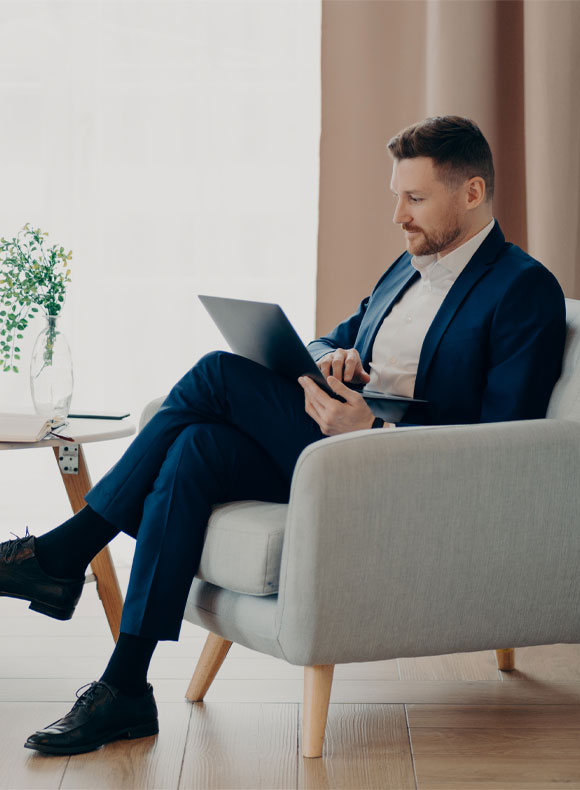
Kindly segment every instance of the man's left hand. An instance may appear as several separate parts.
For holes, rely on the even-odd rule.
[[[327,382],[333,391],[344,398],[345,402],[332,398],[307,376],[302,376],[298,380],[305,393],[305,412],[316,421],[325,435],[330,436],[365,429],[371,428],[375,416],[360,394],[350,389],[332,375],[327,378]]]

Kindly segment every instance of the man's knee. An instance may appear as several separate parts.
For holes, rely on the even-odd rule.
[[[234,356],[230,353],[223,351],[212,351],[200,358],[173,386],[166,401],[167,405],[184,404],[191,405],[200,398],[211,396],[223,378],[223,370],[224,358]]]
[[[186,386],[200,381],[209,386],[210,390],[218,396],[223,395],[227,392],[231,394],[241,383],[246,393],[251,387],[256,377],[256,373],[265,370],[262,366],[242,356],[227,351],[220,350],[207,353],[195,364],[182,380]]]
[[[221,379],[224,373],[231,367],[236,364],[236,361],[242,359],[233,353],[221,350],[215,350],[207,353],[199,359],[193,367],[188,372],[185,377],[190,376],[201,375],[205,381],[215,381],[216,377]]]
[[[219,366],[224,358],[235,356],[230,352],[219,350],[215,350],[209,352],[202,356],[194,366],[194,368],[199,366],[205,368]]]

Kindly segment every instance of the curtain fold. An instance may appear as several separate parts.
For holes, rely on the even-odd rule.
[[[528,245],[530,252],[541,260],[558,278],[567,297],[580,298],[580,51],[578,43],[580,36],[580,1],[548,1],[525,3],[524,27],[525,107]]]
[[[389,138],[403,127],[430,115],[457,114],[475,119],[490,142],[496,167],[495,213],[508,239],[520,245],[554,272],[568,297],[580,297],[579,267],[580,153],[578,86],[580,82],[580,51],[576,44],[580,30],[580,2],[574,0],[433,0],[406,2],[392,0],[322,0],[322,104],[319,253],[317,284],[317,331],[324,332],[348,314],[369,291],[380,274],[404,248],[401,232],[392,223],[392,200],[389,188],[391,161],[385,147]]]

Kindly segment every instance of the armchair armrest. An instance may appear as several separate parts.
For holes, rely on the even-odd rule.
[[[303,450],[294,473],[282,562],[277,623],[279,643],[291,663],[322,664],[484,649],[493,647],[580,641],[580,575],[578,571],[580,494],[578,475],[580,455],[580,424],[559,420],[540,420],[388,431],[363,431],[318,442]]]

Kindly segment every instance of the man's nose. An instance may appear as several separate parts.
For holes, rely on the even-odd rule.
[[[393,217],[393,224],[411,224],[412,218],[407,207],[403,205],[401,200],[398,200],[395,209]]]

